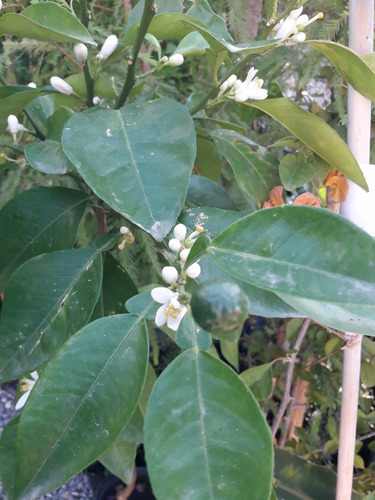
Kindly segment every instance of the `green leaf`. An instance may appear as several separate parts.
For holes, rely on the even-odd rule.
[[[241,380],[247,385],[254,395],[257,401],[262,401],[268,398],[272,391],[272,363],[266,363],[249,369],[241,373],[240,376]]]
[[[201,256],[205,253],[211,241],[210,237],[205,233],[201,233],[198,237],[191,248],[185,263],[184,266],[185,269],[194,262],[198,261]]]
[[[215,182],[203,176],[196,175],[192,175],[190,181],[189,187],[186,200],[190,206],[210,206],[230,210],[236,210],[237,208],[234,202],[222,186]]]
[[[253,197],[258,207],[259,207],[268,199],[270,190],[275,186],[275,176],[272,165],[261,159],[257,154],[250,151],[248,147],[242,144],[234,144],[232,131],[220,130],[211,133],[214,139],[219,151],[229,162],[234,172],[239,187],[246,193]]]
[[[287,500],[335,500],[336,480],[336,476],[331,468],[327,467],[314,465],[291,454],[285,450],[275,449],[275,469],[276,485],[275,489],[278,497]],[[360,500],[361,496],[353,491],[352,494],[352,500]]]
[[[314,174],[315,173],[315,169],[314,165],[308,164],[306,163],[302,165],[297,164],[296,156],[292,154],[287,154],[281,161],[279,171],[281,181],[285,189],[289,191],[292,191],[298,187],[302,186],[309,181]]]
[[[192,17],[204,23],[210,31],[220,38],[226,41],[226,42],[233,43],[233,39],[227,30],[226,24],[223,18],[216,14],[211,8],[207,0],[195,0],[193,6],[188,10],[187,14]]]
[[[200,175],[202,175],[214,181],[218,181],[221,175],[222,165],[220,157],[215,146],[212,142],[202,139],[197,139],[197,155],[195,161],[195,166]]]
[[[14,272],[5,289],[5,297],[0,322],[0,380],[9,380],[36,369],[50,359],[55,352],[66,340],[72,334],[87,323],[99,297],[102,275],[101,251],[89,249],[63,250],[43,254],[27,261]]]
[[[129,275],[108,252],[104,258],[102,292],[99,302],[102,316],[108,316],[125,312],[125,302],[132,297],[137,295],[138,291],[134,283]]]
[[[212,343],[211,337],[208,332],[198,327],[192,316],[190,308],[184,316],[176,333],[176,338],[175,336],[176,343],[180,348],[185,350],[192,348],[196,348],[204,350],[209,348]]]
[[[72,117],[74,113],[69,107],[61,106],[49,117],[47,122],[48,126],[47,139],[54,141],[60,141],[63,130],[66,122]]]
[[[38,40],[56,42],[81,42],[96,45],[89,32],[80,22],[75,15],[71,13],[68,9],[52,2],[45,2],[32,5],[23,10],[20,14],[9,13],[4,15],[0,18],[0,35],[11,35]]]
[[[366,59],[360,57],[352,50],[344,46],[334,42],[328,41],[311,40],[306,43],[324,55],[329,59],[344,78],[361,94],[371,100],[375,102],[375,73],[367,63]]]
[[[120,478],[127,484],[131,484],[133,476],[134,465],[137,449],[137,443],[126,441],[121,433],[112,446],[103,454],[99,457],[99,461],[113,474]]]
[[[61,143],[54,140],[47,140],[43,141],[37,141],[27,144],[24,149],[27,162],[35,169],[48,174],[64,174],[71,170],[75,169],[64,153],[62,147]]]
[[[205,255],[201,258],[201,267],[202,271],[197,280],[199,284],[209,279],[218,277],[227,278],[236,282],[248,297],[250,303],[249,310],[249,314],[267,317],[288,317],[301,316],[294,309],[272,292],[267,291],[235,278],[224,271],[216,264],[212,260],[209,256]],[[185,210],[179,220],[192,230],[194,230],[196,225],[203,225],[206,234],[213,238],[215,237],[233,223],[242,218],[245,215],[239,212],[234,212],[208,207],[203,208]]]
[[[118,315],[101,319],[89,324],[68,340],[46,367],[32,391],[22,413],[18,433],[18,463],[14,499],[36,498],[58,487],[99,457],[114,443],[134,411],[141,393],[146,373],[148,354],[148,340],[144,320],[134,315]]]
[[[73,247],[78,226],[83,214],[89,196],[77,190],[58,187],[36,187],[24,192],[8,202],[0,212],[0,234],[6,235],[0,246],[0,289],[2,291],[12,272],[21,264],[27,260],[41,253]]]
[[[191,32],[182,39],[175,50],[173,54],[182,54],[183,56],[192,55],[196,56],[204,54],[208,48],[210,48],[209,44],[206,41],[198,32]]]
[[[282,98],[268,99],[262,101],[252,102],[251,106],[266,113],[279,122],[314,152],[320,156],[334,168],[336,168],[347,177],[364,189],[368,190],[367,184],[358,164],[347,145],[335,131],[325,122],[320,118],[308,112],[288,99]]]
[[[65,153],[94,192],[116,211],[151,234],[156,240],[161,241],[168,233],[175,223],[184,203],[195,156],[195,136],[193,120],[185,107],[169,99],[159,99],[142,104],[136,103],[126,105],[119,110],[93,109],[74,115],[67,124],[62,137],[63,146]],[[82,142],[82,130],[85,130],[85,141]],[[164,124],[161,131],[160,123]]]
[[[188,350],[177,357],[162,373],[155,384],[150,398],[145,420],[145,446],[148,469],[155,495],[160,500],[174,500],[178,498],[210,499],[247,498],[250,490],[252,500],[265,500],[270,494],[273,464],[272,453],[272,442],[269,429],[254,398],[233,370],[211,355],[197,350]]]
[[[148,320],[153,321],[155,317],[157,310],[160,306],[160,304],[155,303],[152,298],[150,292],[146,292],[136,295],[135,295],[126,301],[125,306],[128,312],[141,316]]]
[[[374,263],[375,243],[370,235],[342,217],[325,210],[311,207],[285,206],[259,211],[246,217],[235,223],[213,240],[209,249],[212,258],[226,271],[242,280],[261,288],[274,292],[302,313],[332,327],[332,322],[326,322],[330,312],[339,307],[338,315],[345,313],[343,320],[346,330],[360,333],[361,319],[360,315],[364,315],[363,322],[375,320],[375,307],[373,301],[375,290],[375,268]],[[315,309],[306,314],[309,304],[315,304]]]
[[[11,500],[14,486],[14,475],[17,456],[16,453],[16,443],[19,421],[19,414],[17,416],[11,419],[5,426],[2,432],[0,442],[0,474],[3,488],[4,500]]]

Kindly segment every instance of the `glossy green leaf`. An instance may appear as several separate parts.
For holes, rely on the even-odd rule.
[[[189,187],[186,200],[190,206],[210,206],[230,210],[236,210],[237,208],[234,202],[222,186],[215,182],[203,176],[196,175],[192,175],[190,181]]]
[[[165,369],[155,384],[150,398],[145,420],[145,446],[148,469],[154,492],[158,500],[173,500],[181,498],[200,500],[238,498],[247,498],[250,490],[252,500],[266,500],[270,494],[273,464],[271,435],[267,424],[253,396],[233,370],[210,354],[193,349],[181,354]]]
[[[364,189],[368,190],[366,182],[357,162],[346,144],[341,138],[328,124],[318,117],[300,107],[291,100],[283,98],[278,98],[274,99],[268,99],[261,101],[252,102],[251,106],[264,112],[272,117],[279,122],[314,152],[320,156],[334,168],[336,168],[347,177]]]
[[[68,340],[46,367],[32,391],[22,413],[18,433],[18,459],[14,500],[36,498],[58,487],[95,460],[112,446],[136,408],[144,383],[148,357],[148,340],[144,320],[134,315],[118,315],[104,318],[91,323]]]
[[[134,442],[130,442],[123,439],[123,435],[121,433],[112,446],[103,454],[99,457],[99,461],[113,474],[123,480],[127,484],[132,483],[134,465],[137,449],[137,444]]]
[[[361,94],[371,100],[375,102],[375,73],[363,58],[359,57],[355,52],[347,47],[331,41],[309,40],[307,44],[327,57],[346,80]]]
[[[184,56],[193,55],[191,56],[196,56],[204,54],[208,48],[210,48],[209,44],[206,41],[198,32],[191,32],[182,39],[175,50],[173,54],[181,54]]]
[[[14,272],[5,289],[5,297],[0,322],[0,380],[11,380],[25,373],[33,371],[50,359],[59,347],[76,331],[87,323],[99,297],[102,277],[101,251],[89,249],[62,250],[43,254],[27,261]]]
[[[209,333],[198,327],[192,316],[190,308],[184,316],[176,333],[176,338],[175,336],[176,343],[180,348],[185,350],[192,348],[196,348],[204,350],[209,348],[212,343],[211,337]]]
[[[67,124],[62,137],[63,146],[65,153],[94,192],[116,211],[148,232],[159,241],[166,236],[175,223],[184,203],[195,156],[195,135],[193,121],[185,107],[169,99],[160,99],[142,104],[137,103],[126,105],[119,110],[93,109],[74,115]],[[85,141],[82,142],[81,130],[85,130]],[[160,126],[161,122],[163,127],[161,132]]]
[[[126,301],[125,306],[128,312],[141,316],[150,321],[154,320],[157,310],[161,305],[155,302],[154,302],[151,296],[150,292],[146,292],[135,295]]]
[[[362,321],[356,315],[367,311],[364,322],[375,319],[375,310],[373,299],[375,292],[375,242],[371,236],[344,218],[323,209],[299,206],[284,206],[262,210],[248,216],[235,223],[213,240],[209,250],[212,257],[224,270],[242,280],[266,290],[273,291],[301,312],[306,311],[297,304],[312,301],[323,304],[322,314],[329,308],[340,307],[346,314],[344,319],[347,331],[353,331],[353,326],[358,327]],[[311,318],[323,321],[316,313]]]
[[[259,288],[234,277],[230,275],[213,262],[209,255],[203,255],[200,263],[202,271],[197,280],[199,284],[209,279],[219,277],[226,278],[236,282],[246,294],[249,300],[249,314],[267,317],[288,317],[301,316],[291,306],[279,298],[276,294]],[[206,234],[213,238],[223,231],[233,223],[244,217],[244,213],[234,212],[208,207],[203,208],[185,210],[180,220],[192,230],[194,230],[196,225],[203,225]]]
[[[157,7],[157,15],[160,15],[164,13],[181,13],[183,9],[183,0],[159,0]],[[139,0],[136,4],[132,9],[127,20],[125,30],[125,35],[134,24],[140,21],[144,8],[145,0]]]
[[[268,199],[270,190],[275,186],[275,176],[272,165],[266,162],[255,153],[251,152],[247,146],[242,144],[234,144],[233,139],[233,135],[230,131],[220,130],[211,134],[214,138],[216,144],[220,153],[228,160],[234,172],[239,187],[246,193],[253,197],[258,207],[259,207]]]
[[[248,386],[257,400],[258,401],[262,401],[268,398],[272,392],[273,385],[272,376],[272,363],[264,363],[264,364],[257,366],[251,368],[241,373],[240,376],[241,380]]]
[[[0,474],[4,496],[4,500],[11,500],[14,486],[14,475],[17,456],[16,453],[16,443],[19,420],[19,415],[7,422],[1,434],[0,445]]]
[[[195,167],[199,174],[204,176],[214,181],[218,181],[220,177],[222,169],[222,165],[220,157],[215,146],[212,142],[202,139],[197,139],[197,153],[195,161]]]
[[[275,471],[276,483],[275,490],[278,497],[287,500],[335,500],[336,480],[336,476],[331,468],[327,467],[314,465],[291,454],[285,450],[275,449]],[[353,491],[352,494],[352,500],[360,500],[361,496]]]
[[[74,170],[74,168],[64,153],[62,147],[61,143],[54,140],[47,140],[43,141],[37,141],[27,144],[24,149],[27,162],[35,169],[48,174],[65,174],[70,170]]]
[[[204,254],[208,247],[211,241],[210,237],[206,233],[202,232],[198,237],[191,248],[185,263],[184,266],[185,269],[194,262],[198,261],[200,257]]]
[[[55,108],[55,93],[49,92],[44,95],[40,95],[26,106],[27,113],[30,117],[37,125],[42,132],[46,135],[48,132],[47,125],[48,127],[48,119],[54,114]]]
[[[50,117],[49,115],[47,123],[48,126],[47,139],[54,141],[60,141],[63,130],[66,122],[73,116],[74,112],[69,108],[64,106],[60,106]]]
[[[32,5],[23,10],[20,14],[9,13],[4,15],[0,18],[0,35],[11,35],[38,40],[57,42],[81,42],[96,45],[87,29],[82,25],[76,16],[67,9],[53,2],[44,2]]]
[[[287,154],[281,161],[280,164],[279,173],[281,181],[285,189],[289,191],[292,191],[298,187],[302,186],[309,181],[314,174],[315,173],[315,169],[314,165],[306,163],[301,165],[298,164],[295,155],[291,154]]]
[[[42,253],[72,247],[75,241],[76,233],[89,196],[77,190],[57,187],[36,187],[24,192],[7,203],[0,212],[0,234],[6,235],[0,246],[0,290],[4,290],[5,284],[14,270],[21,264],[32,257]]]
[[[233,40],[230,34],[228,33],[226,25],[225,20],[214,12],[211,8],[207,0],[195,0],[193,6],[188,10],[187,14],[192,17],[200,21],[205,24],[210,31],[220,38],[230,43],[233,43]]]

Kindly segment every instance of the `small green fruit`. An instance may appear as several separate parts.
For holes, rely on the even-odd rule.
[[[238,332],[242,325],[248,314],[249,301],[245,294],[237,284],[229,280],[221,278],[215,278],[204,282],[194,290],[190,303],[193,316],[198,325],[210,333],[215,337],[223,339],[233,340],[233,334]]]

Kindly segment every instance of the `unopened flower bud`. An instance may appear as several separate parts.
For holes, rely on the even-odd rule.
[[[298,33],[292,37],[292,41],[298,43],[304,42],[306,39],[306,34],[304,32],[300,32]]]
[[[160,60],[161,64],[162,62],[163,64],[168,62],[168,58],[167,56],[163,56]]]
[[[192,263],[186,270],[186,275],[191,278],[195,279],[196,278],[200,275],[201,271],[201,268],[199,264],[197,263]]]
[[[182,54],[177,53],[169,57],[169,65],[173,67],[182,65],[184,61],[184,58]]]
[[[106,59],[114,52],[117,47],[118,43],[118,40],[116,35],[110,35],[105,41],[98,55],[96,56],[97,60],[101,61]]]
[[[28,85],[28,87],[33,88],[37,88],[36,84],[34,82],[30,82]]]
[[[187,248],[183,249],[180,253],[180,260],[183,262],[185,262],[189,254],[190,250],[189,248]]]
[[[173,251],[176,252],[178,252],[181,248],[181,243],[179,239],[175,238],[172,238],[168,243],[169,248]]]
[[[174,236],[180,241],[184,241],[184,240],[186,236],[186,232],[187,230],[185,225],[180,223],[181,224],[177,224],[174,229]]]
[[[162,277],[165,282],[169,284],[171,284],[177,281],[178,277],[178,274],[177,269],[171,266],[165,266],[162,270]]]
[[[79,43],[74,46],[74,50],[75,56],[78,62],[82,64],[86,62],[88,55],[88,50],[86,46],[82,43]]]
[[[129,228],[125,226],[121,226],[120,228],[120,232],[121,234],[125,234],[129,233]]]
[[[96,96],[94,96],[92,100],[93,104],[95,105],[99,105],[101,100],[100,97]]]
[[[19,123],[17,117],[14,115],[9,115],[7,119],[8,124],[8,128],[7,128],[10,133],[14,135],[18,133],[19,129]]]
[[[65,81],[59,77],[55,76],[54,76],[50,78],[50,83],[53,88],[57,91],[63,94],[68,95],[72,94],[73,90],[73,88]]]

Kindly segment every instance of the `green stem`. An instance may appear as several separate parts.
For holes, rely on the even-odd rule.
[[[19,153],[24,154],[24,149],[19,146],[8,143],[0,143],[0,147],[7,148],[11,149]]]
[[[128,69],[125,81],[122,89],[118,97],[115,107],[115,109],[118,109],[124,105],[132,88],[133,88],[135,81],[135,66],[142,43],[145,35],[152,20],[152,19],[156,12],[156,5],[153,0],[145,0],[144,8],[141,20],[137,30],[136,37],[133,46],[130,64],[128,65]]]
[[[218,95],[220,86],[230,75],[235,74],[253,59],[257,54],[249,54],[241,60],[230,68],[222,79],[219,81],[218,86],[212,89],[189,111],[192,116],[199,111],[204,108],[206,104],[210,99],[214,99]]]
[[[43,141],[47,138],[46,137],[40,129],[26,108],[24,108],[24,111],[28,119],[34,128],[36,137]]]
[[[91,75],[90,70],[89,72],[88,62],[86,61],[83,68],[86,86],[86,91],[87,95],[86,99],[86,103],[88,107],[93,107],[93,102],[92,102],[94,95],[94,80]],[[88,7],[87,0],[80,0],[80,15],[82,24],[87,28],[89,24],[89,12]]]

